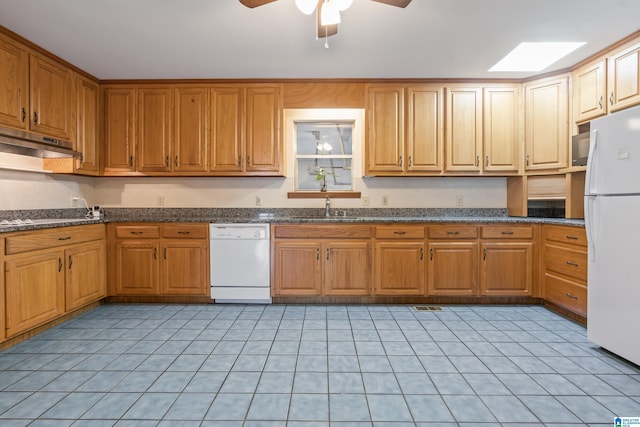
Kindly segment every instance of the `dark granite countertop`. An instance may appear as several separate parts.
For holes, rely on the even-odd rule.
[[[42,210],[0,211],[0,220],[7,220],[31,218],[35,223],[18,225],[0,226],[0,233],[88,224],[118,222],[173,222],[214,223],[290,223],[294,224],[373,223],[467,223],[507,224],[552,224],[579,227],[584,227],[584,220],[576,219],[529,217],[512,217],[507,215],[505,209],[449,209],[427,208],[395,209],[391,208],[375,209],[352,209],[333,211],[331,217],[325,217],[322,209],[297,208],[293,209],[257,209],[245,208],[241,209],[223,208],[106,208],[103,216],[100,220],[84,218],[86,211],[82,209],[60,209]]]

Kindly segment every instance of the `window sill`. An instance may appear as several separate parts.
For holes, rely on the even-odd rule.
[[[297,192],[288,192],[287,194],[289,199],[311,199],[324,198],[328,197],[333,199],[342,198],[361,198],[361,192],[343,191],[329,191],[325,192],[315,191],[299,191]]]

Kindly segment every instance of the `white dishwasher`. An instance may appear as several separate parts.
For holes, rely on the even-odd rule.
[[[270,241],[269,224],[210,224],[210,261],[211,295],[215,302],[224,303],[271,303],[270,282]]]

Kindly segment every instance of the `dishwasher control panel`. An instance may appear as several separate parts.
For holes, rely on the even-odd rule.
[[[230,239],[234,240],[241,239],[246,239],[261,240],[269,238],[268,227],[261,225],[253,225],[231,226],[227,225],[223,226],[214,225],[212,224],[210,228],[210,240],[221,239]]]

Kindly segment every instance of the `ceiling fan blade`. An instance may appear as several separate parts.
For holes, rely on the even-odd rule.
[[[338,28],[337,24],[324,26],[321,23],[321,16],[320,12],[321,10],[322,4],[324,0],[319,0],[316,10],[317,29],[316,34],[317,39],[329,37],[337,34]]]
[[[249,8],[253,8],[265,5],[272,2],[277,1],[275,0],[239,0],[241,4]]]
[[[413,0],[371,0],[381,3],[402,8],[404,8]]]

